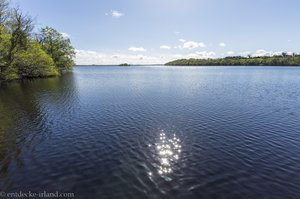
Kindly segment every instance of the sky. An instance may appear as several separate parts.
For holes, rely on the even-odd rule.
[[[45,26],[51,26],[70,39],[76,50],[76,64],[118,64],[122,63],[139,64],[162,64],[172,60],[183,58],[214,58],[230,56],[246,56],[250,54],[254,56],[263,55],[271,55],[283,52],[300,52],[300,28],[299,24],[300,14],[299,10],[300,6],[300,0],[175,0],[12,0],[13,5],[18,5],[22,11],[31,15],[34,19],[37,30]]]

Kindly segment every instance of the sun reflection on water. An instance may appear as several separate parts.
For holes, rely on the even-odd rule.
[[[173,164],[179,159],[179,156],[181,152],[181,142],[179,138],[177,138],[176,134],[173,134],[173,136],[167,136],[165,132],[162,129],[159,135],[159,139],[155,145],[159,161],[158,174],[163,175],[171,173],[173,168]]]

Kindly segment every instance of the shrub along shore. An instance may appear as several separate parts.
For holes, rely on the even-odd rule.
[[[59,32],[53,28],[49,27],[40,28],[39,32],[33,32],[34,28],[33,21],[31,17],[22,13],[19,8],[12,8],[10,5],[8,0],[0,0],[0,81],[7,81],[19,79],[42,77],[57,76],[63,73],[63,72],[72,70],[74,63],[75,52],[73,47],[71,45],[70,39],[65,37]]]
[[[287,53],[282,53],[281,55],[267,56],[255,57],[251,57],[250,55],[247,57],[237,56],[233,57],[229,57],[214,59],[181,59],[169,62],[164,65],[171,66],[300,66],[300,54],[293,53],[292,55],[288,55]]]

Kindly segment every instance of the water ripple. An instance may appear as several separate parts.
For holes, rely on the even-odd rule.
[[[33,191],[76,191],[76,198],[298,198],[300,194],[299,190],[300,140],[300,105],[300,88],[299,69],[291,68],[230,67],[154,67],[78,67],[73,74],[59,78],[28,81],[20,84],[16,83],[0,87],[0,189],[6,191],[20,191],[25,187]]]

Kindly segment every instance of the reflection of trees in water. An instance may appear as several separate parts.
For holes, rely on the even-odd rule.
[[[14,164],[19,167],[22,167],[23,163],[22,158],[22,152],[25,147],[33,147],[43,139],[44,135],[51,132],[51,122],[48,121],[50,114],[52,118],[54,116],[47,112],[52,108],[59,107],[58,111],[65,112],[63,105],[68,107],[64,108],[68,109],[76,103],[77,98],[76,87],[73,74],[69,73],[61,77],[42,79],[27,80],[20,82],[14,82],[0,86],[0,179],[4,179],[9,180],[9,168]]]

